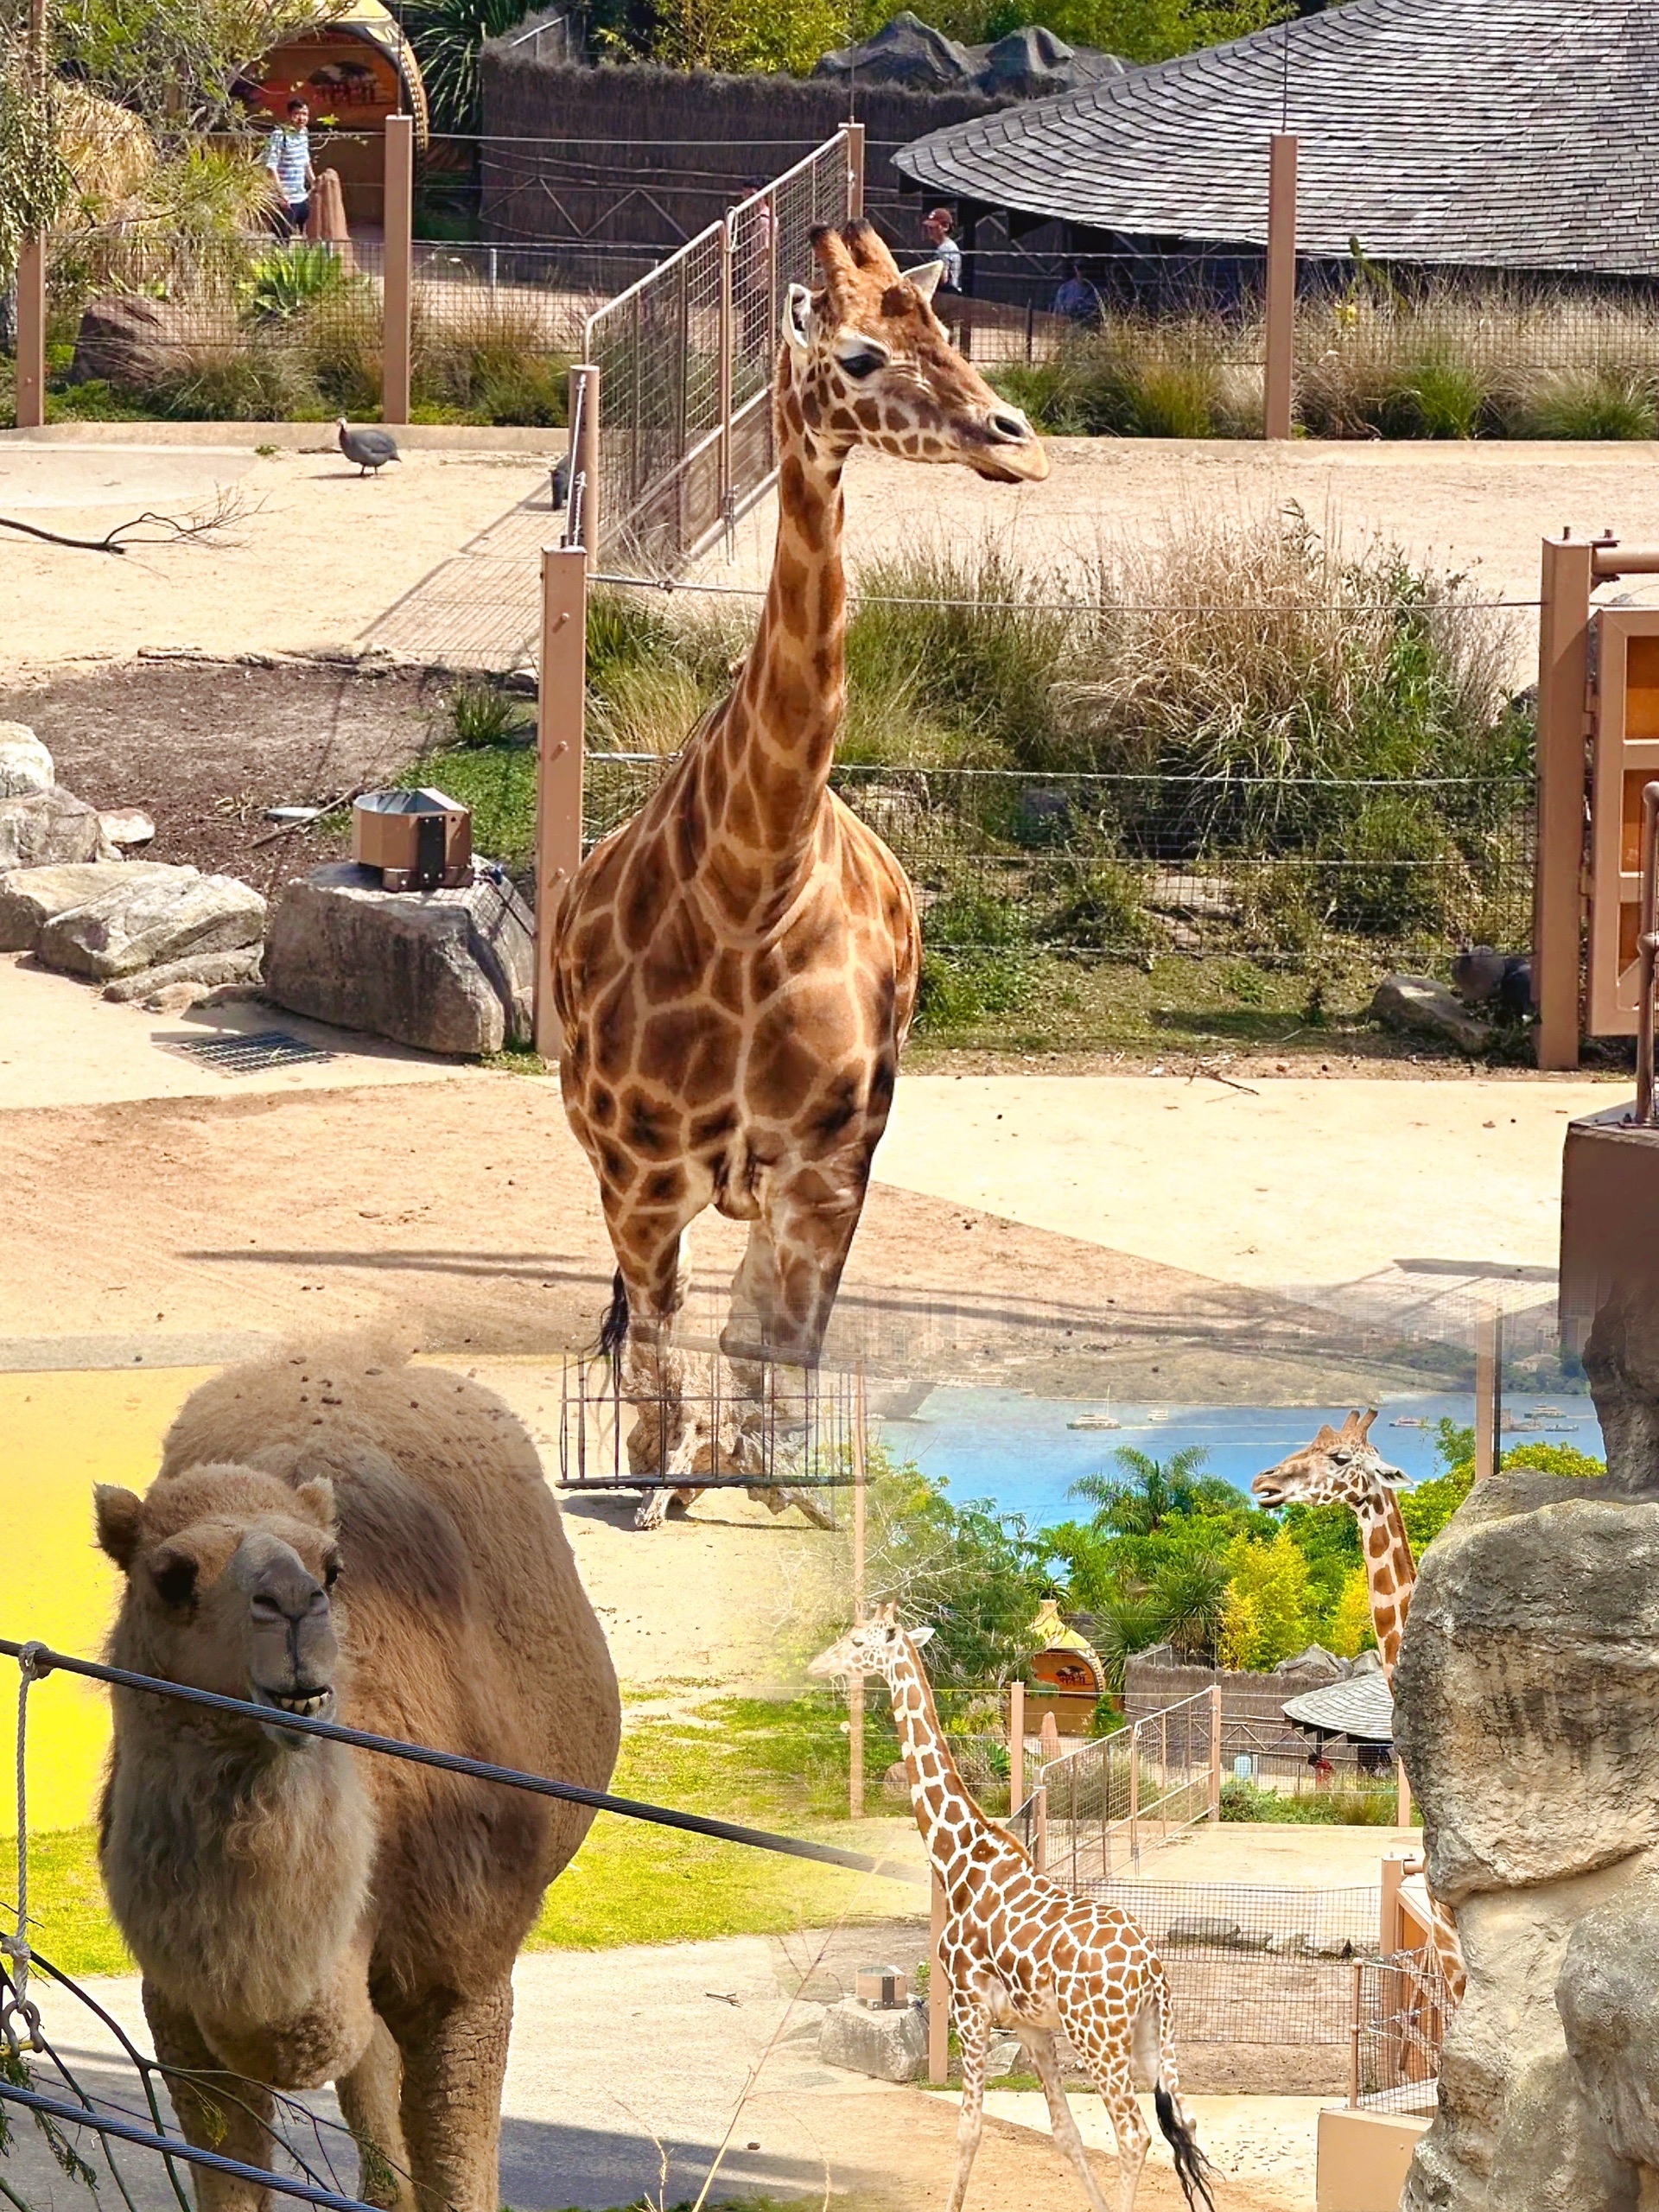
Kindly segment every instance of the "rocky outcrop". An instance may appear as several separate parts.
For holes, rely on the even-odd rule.
[[[174,362],[180,345],[189,336],[188,313],[175,304],[137,296],[118,295],[93,300],[83,309],[69,374],[72,385],[96,380],[138,389],[149,385]]]
[[[377,872],[350,862],[322,866],[288,889],[274,916],[266,951],[265,995],[278,1006],[337,1026],[375,1033],[420,1049],[450,1054],[482,1055],[530,1039],[534,967],[533,926],[530,912],[499,871],[487,871],[466,887],[423,893],[384,891]]]
[[[52,754],[27,725],[0,720],[0,799],[48,790],[56,780]]]
[[[825,2008],[817,2053],[823,2063],[890,2082],[904,2082],[918,2079],[925,2072],[927,2061],[927,2024],[925,2009],[918,2003],[891,2010],[871,2010],[850,1999]]]
[[[1625,1885],[1616,1895],[1586,1912],[1573,1929],[1554,1993],[1578,2087],[1595,2113],[1603,2137],[1617,2158],[1659,2175],[1659,1872],[1648,1872]]]
[[[1471,1054],[1484,1052],[1491,1046],[1494,1034],[1491,1025],[1471,1015],[1452,990],[1433,978],[1401,974],[1387,976],[1376,989],[1370,1010],[1373,1019],[1396,1030],[1441,1038]]]
[[[991,44],[969,45],[955,41],[905,9],[860,43],[825,54],[814,69],[814,76],[842,79],[861,86],[893,86],[925,92],[976,91],[1002,99],[1039,98],[1075,89],[1105,76],[1122,73],[1126,65],[1115,55],[1088,48],[1073,48],[1041,25],[1020,26]]]
[[[1606,2056],[1620,2031],[1606,2018],[1605,1914],[1641,1916],[1659,1822],[1659,1507],[1602,1483],[1516,1472],[1483,1482],[1422,1560],[1395,1686],[1396,1740],[1423,1811],[1430,1884],[1455,1913],[1468,1976],[1467,1995],[1446,2037],[1439,2116],[1419,2147],[1402,2203],[1422,2212],[1633,2212],[1649,2183],[1634,2158],[1629,2082],[1610,2070]],[[1628,2069],[1659,2074],[1659,2045],[1630,2053]]]
[[[67,973],[105,980],[156,968],[194,956],[224,952],[258,944],[264,933],[266,903],[251,887],[228,875],[200,875],[193,868],[123,864],[121,880],[92,900],[57,915],[41,928],[35,950],[43,964]]]
[[[156,868],[160,863],[88,861],[67,865],[20,868],[0,874],[0,951],[33,951],[48,921],[142,879],[143,873]],[[175,874],[194,874],[188,869],[169,871]]]
[[[58,785],[0,798],[0,873],[19,868],[51,867],[89,861],[106,855],[97,810]]]
[[[251,983],[259,979],[263,954],[259,943],[251,943],[238,949],[195,954],[119,977],[105,985],[102,996],[113,1002],[148,1001],[161,991],[192,987],[198,997],[224,986]]]

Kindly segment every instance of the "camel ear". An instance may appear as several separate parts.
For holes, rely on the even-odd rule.
[[[129,1570],[138,1548],[143,1502],[134,1492],[118,1486],[102,1484],[95,1486],[95,1522],[98,1541],[102,1550],[124,1572]]]
[[[327,1477],[315,1477],[301,1484],[295,1492],[295,1497],[305,1514],[326,1531],[333,1532],[336,1523],[336,1503],[333,1483]]]
[[[795,282],[788,287],[784,304],[782,321],[785,338],[792,353],[803,353],[808,349],[812,295],[807,286]]]
[[[942,261],[937,260],[906,272],[906,280],[915,290],[925,303],[931,304],[944,275],[944,264]]]

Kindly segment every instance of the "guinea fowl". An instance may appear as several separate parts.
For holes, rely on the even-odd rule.
[[[359,465],[360,474],[372,469],[376,474],[385,464],[400,461],[397,445],[389,432],[374,427],[352,428],[342,416],[338,423],[338,440],[340,449],[347,458]]]

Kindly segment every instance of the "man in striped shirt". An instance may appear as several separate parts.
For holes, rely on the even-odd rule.
[[[308,214],[310,194],[315,181],[308,143],[308,105],[297,97],[288,103],[286,124],[278,124],[267,141],[263,163],[271,177],[280,203],[276,212],[279,226],[289,237],[303,232]]]

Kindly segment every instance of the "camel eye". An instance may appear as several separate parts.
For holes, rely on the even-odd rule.
[[[337,1585],[341,1571],[341,1560],[335,1555],[329,1558],[325,1564],[323,1573],[323,1583],[326,1590],[332,1592]]]
[[[194,1599],[198,1567],[194,1560],[175,1554],[163,1555],[152,1570],[155,1586],[163,1604],[171,1608],[182,1608],[190,1605]]]

